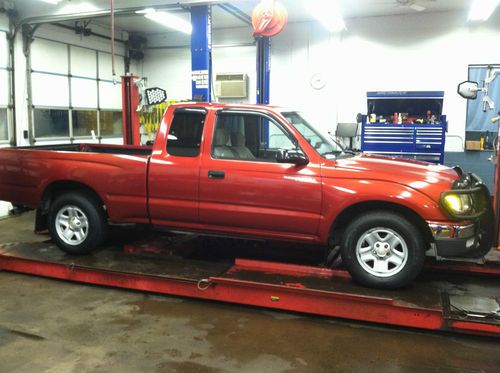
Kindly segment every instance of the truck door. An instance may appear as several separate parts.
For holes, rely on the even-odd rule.
[[[148,199],[151,222],[158,225],[175,226],[198,223],[199,219],[199,177],[203,130],[207,113],[205,109],[189,108],[179,108],[174,111],[173,117],[166,117],[166,122],[171,124],[167,129],[167,133],[159,134],[158,143],[165,143],[162,139],[166,138],[166,147],[154,151],[150,161],[148,177]]]
[[[321,212],[321,188],[320,165],[311,163],[299,166],[292,164],[277,163],[276,154],[279,149],[297,149],[297,142],[283,124],[268,115],[253,111],[244,111],[224,110],[217,113],[215,123],[211,123],[212,144],[211,148],[205,147],[200,172],[200,223],[212,226],[233,227],[235,232],[252,231],[258,235],[265,232],[266,235],[275,233],[279,236],[316,236]]]

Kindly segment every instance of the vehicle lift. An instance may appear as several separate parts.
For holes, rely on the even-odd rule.
[[[76,257],[65,254],[50,242],[0,245],[0,270],[96,285],[275,309],[401,327],[500,337],[500,252],[494,249],[482,264],[466,261],[442,261],[428,260],[424,272],[411,287],[392,291],[371,289],[354,284],[346,270],[317,265],[289,264],[293,251],[285,251],[284,260],[268,261],[265,256],[257,258],[243,254],[244,258],[208,259],[191,254],[197,236],[190,235],[146,239],[116,247],[106,247],[89,256]],[[194,16],[204,27],[193,27],[193,38],[198,38],[196,52],[193,57],[193,69],[202,74],[207,69],[210,81],[210,38],[206,37],[206,26],[211,24],[209,6],[195,6],[192,10]],[[259,101],[268,102],[269,86],[269,40],[262,39],[258,46]],[[139,98],[135,92],[124,92],[124,109],[128,123],[136,123],[133,117]],[[203,95],[210,99],[210,86],[193,82],[193,95]],[[138,134],[129,129],[123,132],[127,142],[133,143]],[[134,90],[131,76],[124,86]],[[236,243],[230,252],[241,254]],[[205,255],[213,251],[205,249]],[[200,46],[201,39],[207,44]],[[264,252],[272,253],[275,249]]]

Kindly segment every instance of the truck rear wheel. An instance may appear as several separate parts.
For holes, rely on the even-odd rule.
[[[49,216],[49,229],[52,237],[59,248],[69,254],[78,255],[87,254],[102,243],[105,239],[107,228],[107,223],[105,214],[103,209],[91,194],[83,192],[70,192],[61,195],[54,200],[50,207]]]
[[[401,215],[389,212],[371,212],[352,221],[346,229],[343,238],[341,250],[342,260],[355,281],[366,286],[380,288],[392,289],[399,288],[409,285],[422,270],[425,257],[425,244],[417,228]]]

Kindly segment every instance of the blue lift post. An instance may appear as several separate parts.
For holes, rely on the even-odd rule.
[[[192,85],[192,98],[194,101],[207,102],[211,102],[212,74],[212,30],[211,7],[207,5],[195,6],[191,7],[191,21],[192,25],[191,42]]]
[[[269,104],[270,100],[270,66],[271,46],[270,37],[259,37],[257,40],[257,104]]]
[[[271,46],[270,37],[259,37],[257,40],[257,104],[270,104],[270,68]],[[264,122],[262,138],[265,139],[265,143],[266,149],[269,145],[269,124]]]

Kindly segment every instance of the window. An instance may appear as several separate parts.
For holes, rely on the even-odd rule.
[[[284,149],[289,150],[298,148],[288,133],[279,125],[274,121],[265,116],[251,113],[218,113],[214,135],[212,151],[212,157],[222,159],[239,159],[253,161],[275,162],[278,150]]]
[[[69,137],[69,110],[53,109],[45,109],[35,108],[33,111],[33,117],[35,129],[35,137]]]
[[[46,140],[50,138],[67,141],[71,137],[90,137],[93,130],[98,137],[122,137],[121,112],[121,84],[114,84],[111,66],[111,54],[81,46],[70,45],[63,42],[52,41],[37,37],[31,45],[31,94],[34,107],[32,116],[34,120],[34,137]],[[122,76],[125,72],[124,59],[117,57],[115,62],[117,74]],[[1,93],[2,85],[0,84],[0,105],[4,106]],[[0,83],[4,81],[0,73]],[[51,87],[48,95],[46,87]]]
[[[326,134],[322,134],[319,130],[304,119],[302,115],[296,112],[286,112],[282,114],[301,134],[316,150],[321,156],[330,159],[334,159],[338,157],[343,157],[347,156],[342,147],[334,141]]]
[[[170,128],[167,141],[167,151],[171,156],[195,157],[199,155],[204,122],[205,120],[205,113],[191,112],[177,112],[174,116]]]
[[[72,116],[73,136],[76,137],[88,136],[92,136],[92,132],[93,130],[96,137],[98,135],[97,124],[97,111],[87,110],[72,110]]]
[[[111,137],[122,136],[122,111],[99,111],[100,135],[102,137]]]
[[[3,141],[8,140],[8,128],[7,109],[5,108],[0,108],[0,141]]]

